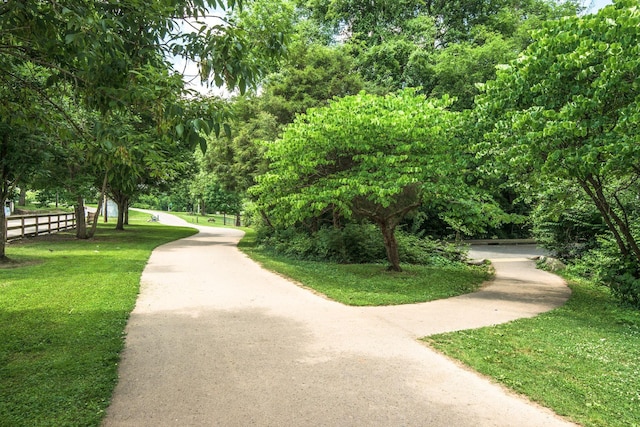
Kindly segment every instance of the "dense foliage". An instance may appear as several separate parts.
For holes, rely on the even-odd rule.
[[[464,182],[464,156],[457,156],[464,148],[456,138],[457,114],[447,110],[447,100],[429,100],[409,89],[396,94],[383,96],[361,94],[332,101],[327,107],[309,110],[284,130],[282,138],[267,145],[266,157],[270,160],[270,170],[258,178],[258,185],[251,190],[272,226],[285,227],[316,220],[324,216],[330,217],[334,227],[340,227],[341,218],[352,219],[364,218],[379,227],[384,240],[388,260],[393,270],[400,270],[397,243],[393,232],[407,214],[417,209],[425,201],[451,201],[470,195]]]
[[[343,228],[324,227],[312,233],[308,230],[292,228],[274,230],[273,228],[261,227],[257,238],[261,246],[278,254],[293,259],[333,262],[343,264],[357,264],[384,263],[387,259],[384,241],[378,228],[372,224],[347,223]],[[430,266],[444,266],[456,264],[465,259],[464,250],[456,245],[417,236],[404,231],[398,231],[396,235],[400,263]]]
[[[595,264],[596,274],[624,300],[640,307],[640,230],[637,225],[640,214],[637,198],[640,175],[640,148],[637,124],[640,119],[640,12],[636,2],[621,0],[596,14],[551,21],[534,34],[534,41],[518,59],[499,71],[496,80],[488,83],[478,105],[478,116],[487,121],[490,128],[489,139],[484,149],[487,156],[496,160],[495,165],[511,174],[515,181],[539,191],[551,187],[565,188],[565,195],[554,193],[568,208],[559,215],[568,215],[584,207],[584,200],[597,211],[607,231],[599,236],[598,249],[602,255]],[[616,248],[617,256],[612,260],[612,248]],[[581,196],[575,197],[574,189],[580,189]]]
[[[8,0],[0,4],[0,99],[2,170],[1,205],[18,187],[56,191],[75,205],[77,216],[77,237],[90,237],[96,228],[87,231],[84,217],[83,198],[96,193],[107,194],[118,203],[120,215],[117,228],[122,228],[124,219],[122,215],[135,195],[174,180],[187,170],[191,155],[196,145],[206,148],[205,134],[228,131],[228,110],[220,100],[201,96],[186,87],[183,77],[174,68],[175,57],[198,64],[200,80],[211,85],[242,92],[254,86],[286,51],[290,22],[291,7],[285,1],[271,8],[271,3],[257,0],[243,4],[234,0],[162,0],[151,2],[136,0],[109,2],[90,0],[32,1]],[[28,135],[26,147],[38,142],[38,156],[13,141],[20,135]],[[0,240],[0,258],[4,258],[4,239]]]

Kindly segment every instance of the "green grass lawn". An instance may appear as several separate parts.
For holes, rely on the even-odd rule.
[[[534,318],[520,320],[498,326],[426,337],[425,341],[435,348],[522,394],[585,426],[605,426],[640,427],[640,311],[619,306],[606,289],[583,283],[572,283],[573,295],[565,306]]]
[[[203,226],[219,227],[234,228],[239,228],[235,226],[235,216],[233,215],[212,214],[204,215],[195,215],[184,212],[168,212],[190,223],[191,223]]]
[[[100,224],[96,239],[78,242],[68,232],[9,245],[7,253],[15,262],[0,269],[0,426],[98,426],[102,418],[117,378],[117,364],[123,344],[123,330],[138,293],[140,275],[152,249],[158,245],[195,233],[192,229],[170,227],[148,222],[148,215],[131,212],[130,224],[124,232],[113,231],[114,224]],[[605,289],[574,282],[572,297],[565,306],[532,319],[525,319],[494,327],[433,336],[425,339],[430,345],[540,403],[586,426],[640,426],[640,311],[619,307]],[[383,265],[342,265],[295,261],[274,257],[255,246],[255,233],[248,229],[246,238],[241,241],[240,248],[266,267],[296,280],[336,300],[353,305],[397,304],[430,300],[472,291],[489,276],[483,269],[440,269],[406,266],[403,274],[388,273]]]
[[[573,282],[573,296],[565,306],[534,318],[520,320],[499,326],[432,336],[424,339],[429,345],[524,395],[585,426],[615,426],[640,427],[640,311],[620,306],[605,288]],[[399,275],[387,273],[382,265],[341,265],[296,261],[275,257],[255,247],[254,236],[250,231],[240,243],[240,248],[267,268],[294,279],[340,302],[353,305],[399,304],[430,300],[472,291],[485,277],[481,271],[468,277],[463,271],[404,266],[405,272]]]
[[[7,254],[14,262],[0,269],[0,426],[98,426],[103,416],[117,379],[117,365],[124,340],[123,331],[138,294],[141,273],[153,248],[163,243],[193,234],[195,230],[146,223],[148,215],[131,212],[130,225],[122,232],[113,231],[114,224],[100,224],[95,239],[79,242],[69,232],[30,240],[25,243],[15,243],[8,246]]]
[[[290,278],[332,299],[345,304],[356,306],[392,305],[422,302],[445,298],[475,291],[491,276],[486,266],[472,267],[464,265],[452,267],[431,267],[412,265],[402,265],[403,272],[399,273],[387,271],[387,266],[380,264],[336,264],[323,262],[303,261],[279,257],[255,246],[255,233],[248,229],[239,246],[245,253],[268,269]]]

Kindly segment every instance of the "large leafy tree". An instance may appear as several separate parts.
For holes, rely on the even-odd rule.
[[[271,162],[270,171],[258,178],[258,185],[251,190],[258,196],[258,203],[276,227],[295,224],[328,213],[341,216],[365,218],[378,225],[383,235],[391,270],[400,271],[398,248],[394,233],[397,226],[405,215],[418,207],[424,199],[435,200],[455,194],[457,186],[453,184],[456,173],[456,163],[452,155],[454,149],[450,131],[456,120],[456,115],[446,110],[446,101],[428,101],[422,96],[416,96],[414,91],[408,90],[395,95],[379,96],[362,93],[330,102],[327,107],[309,110],[285,130],[281,139],[268,145],[266,156]]]
[[[5,260],[6,223],[4,206],[8,198],[13,196],[17,184],[30,182],[42,173],[43,166],[50,155],[52,142],[49,134],[55,129],[60,117],[56,110],[45,104],[41,104],[30,88],[37,87],[44,91],[42,70],[37,67],[29,66],[11,61],[5,65],[16,78],[0,86],[0,155],[0,262]]]
[[[139,148],[144,151],[155,144],[148,144],[149,128],[155,129],[155,138],[170,146],[172,140],[182,144],[182,148],[190,150],[198,143],[206,147],[203,135],[210,132],[218,133],[226,119],[226,110],[210,100],[199,97],[185,89],[181,76],[174,70],[169,57],[181,57],[199,64],[200,80],[242,92],[254,84],[269,68],[272,61],[285,53],[289,21],[285,19],[287,7],[276,2],[270,11],[261,0],[246,2],[244,10],[236,0],[160,0],[156,1],[126,0],[117,2],[88,0],[30,1],[9,0],[0,4],[0,81],[3,87],[19,86],[33,98],[19,107],[26,117],[38,117],[36,105],[48,105],[66,121],[81,144],[72,143],[68,135],[49,135],[50,139],[61,139],[68,151],[75,147],[90,156],[99,177],[96,181],[105,189],[110,169],[118,160],[136,157],[132,153]],[[106,127],[118,115],[137,117],[152,125],[144,129],[134,127],[129,135],[120,135],[119,141],[129,144],[114,146],[113,130]],[[43,70],[46,79],[37,81],[23,76],[15,70],[36,65]],[[91,120],[79,119],[67,109],[69,101],[84,105]],[[147,155],[143,167],[153,166],[163,156]],[[52,88],[61,88],[70,95],[63,102]],[[180,98],[188,93],[192,97],[187,101]],[[7,105],[9,98],[2,98],[0,104]],[[66,152],[66,159],[74,158],[73,153]],[[154,153],[171,151],[165,147]],[[29,162],[25,156],[16,159]],[[14,168],[30,166],[13,164]],[[272,13],[278,8],[282,13]],[[133,147],[140,142],[143,146]]]
[[[492,127],[486,147],[486,154],[500,160],[512,173],[543,185],[575,184],[581,188],[585,196],[600,213],[622,258],[634,266],[631,270],[636,279],[640,277],[640,249],[638,228],[637,192],[640,175],[640,135],[637,124],[640,120],[640,13],[636,1],[620,0],[594,14],[549,22],[533,36],[535,41],[518,59],[500,70],[495,81],[487,83],[485,93],[479,100],[479,115]]]
[[[109,2],[90,0],[64,0],[53,2],[38,1],[30,2],[11,0],[0,5],[0,42],[1,48],[0,79],[16,78],[2,65],[9,62],[34,63],[49,70],[48,85],[63,80],[70,84],[79,101],[106,114],[116,109],[135,109],[134,114],[148,113],[166,133],[175,127],[173,137],[204,145],[201,132],[218,132],[225,117],[224,110],[213,111],[209,108],[183,109],[176,98],[188,92],[182,84],[175,85],[177,73],[169,59],[180,58],[198,64],[199,79],[206,83],[242,92],[257,82],[270,68],[273,61],[285,54],[290,22],[287,18],[285,2],[274,2],[270,11],[263,0],[242,3],[234,0],[162,0],[151,2],[136,0]],[[38,95],[46,99],[46,93],[33,88]],[[194,101],[198,98],[192,92],[190,96]],[[205,99],[204,104],[214,105]]]
[[[354,62],[345,49],[337,46],[328,47],[317,44],[308,45],[298,42],[292,50],[292,55],[279,71],[271,74],[265,79],[261,96],[239,97],[233,101],[234,121],[232,137],[212,138],[202,166],[207,170],[215,172],[220,182],[226,190],[244,194],[249,187],[255,184],[254,176],[265,171],[267,166],[262,141],[275,141],[284,127],[293,121],[296,115],[304,113],[310,108],[324,105],[332,98],[356,94],[364,88],[363,78],[357,73],[353,72]]]
[[[230,89],[238,88],[242,90],[255,82],[271,58],[284,52],[286,39],[286,21],[269,20],[269,26],[255,26],[255,15],[247,14],[244,21],[235,14],[224,13],[241,4],[233,0],[161,0],[150,2],[139,0],[127,0],[116,2],[85,0],[34,1],[30,2],[11,0],[0,5],[0,35],[3,46],[3,55],[49,67],[56,77],[69,80],[86,93],[86,101],[102,108],[111,108],[131,100],[136,93],[130,89],[137,77],[152,67],[163,69],[170,67],[167,58],[173,55],[194,61],[199,64],[202,79]]]
[[[369,45],[374,45],[402,29],[406,21],[425,11],[424,0],[382,0],[378,1],[358,0],[308,0],[304,5],[311,10],[313,16],[320,21],[332,26],[336,32],[362,40]]]
[[[54,192],[69,201],[73,201],[76,217],[76,238],[86,238],[90,237],[85,219],[84,198],[93,194],[96,178],[96,171],[102,170],[96,160],[105,153],[106,147],[104,135],[99,141],[94,137],[94,131],[89,124],[97,121],[99,114],[91,113],[75,103],[67,85],[62,82],[49,89],[58,91],[59,96],[55,97],[55,102],[58,107],[64,108],[64,116],[52,114],[56,109],[50,108],[48,118],[52,125],[48,127],[47,136],[49,143],[46,149],[45,161],[35,179],[30,182],[32,187],[40,190]]]
[[[426,61],[421,62],[416,59],[423,57],[420,53],[415,53],[408,67],[409,80],[412,85],[422,86],[425,93],[437,97],[447,94],[456,98],[454,105],[455,110],[472,109],[474,104],[474,97],[478,94],[477,85],[495,77],[495,65],[505,63],[515,58],[522,47],[512,38],[506,38],[497,32],[490,32],[483,28],[476,28],[474,32],[475,36],[474,40],[451,44],[445,48],[436,50]]]
[[[263,86],[263,94],[261,98],[264,110],[275,116],[282,126],[292,122],[297,114],[303,113],[309,108],[323,105],[332,98],[355,94],[361,91],[364,86],[363,78],[354,70],[355,64],[347,49],[337,46],[324,46],[316,44],[298,46],[291,58],[279,71],[268,76]]]
[[[310,0],[305,3],[311,15],[321,22],[334,26],[337,38],[346,42],[350,47],[356,60],[355,64],[366,80],[374,84],[378,94],[407,87],[421,87],[425,94],[438,98],[445,93],[457,99],[452,107],[457,110],[471,108],[476,91],[475,85],[495,76],[495,66],[513,59],[530,41],[528,30],[538,27],[542,21],[575,14],[580,10],[578,1],[526,0],[501,0],[483,1],[467,0],[445,1],[406,1]]]
[[[259,141],[272,141],[278,138],[281,128],[275,116],[264,110],[260,99],[243,97],[234,100],[233,105],[236,112],[232,135],[228,137],[211,138],[209,148],[206,152],[200,165],[203,170],[212,172],[216,175],[217,180],[224,189],[239,194],[244,194],[248,188],[255,184],[255,176],[266,171],[267,163],[264,154],[265,148]]]
[[[436,45],[442,47],[454,43],[474,40],[473,29],[479,26],[507,35],[512,35],[523,21],[536,16],[552,17],[573,14],[581,8],[581,2],[574,0],[561,1],[547,0],[489,0],[485,1],[469,0],[380,0],[376,1],[360,0],[308,0],[299,2],[317,21],[333,27],[334,31],[342,36],[360,40],[371,46],[379,44],[398,34],[406,32],[413,18],[428,16],[436,23]]]

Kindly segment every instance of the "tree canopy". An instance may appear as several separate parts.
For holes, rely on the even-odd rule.
[[[400,270],[394,231],[400,220],[409,212],[417,208],[423,199],[433,199],[450,196],[452,178],[455,174],[455,162],[451,157],[453,141],[448,130],[455,121],[455,114],[446,110],[447,100],[429,100],[410,89],[397,94],[379,96],[362,93],[331,101],[327,107],[310,109],[285,130],[281,139],[267,145],[266,157],[271,161],[269,172],[258,177],[258,185],[251,190],[258,196],[258,202],[273,223],[286,225],[298,223],[329,212],[334,215],[366,218],[377,224],[382,231],[391,269]]]
[[[198,143],[206,148],[205,134],[228,130],[228,111],[222,102],[200,96],[186,88],[183,78],[169,60],[173,57],[181,57],[197,63],[202,81],[242,92],[255,85],[285,53],[289,35],[291,6],[286,2],[280,2],[272,8],[263,0],[240,2],[233,0],[161,0],[157,1],[125,0],[119,2],[86,0],[32,1],[9,0],[0,4],[0,83],[3,89],[0,93],[0,117],[12,120],[5,128],[15,136],[41,130],[48,144],[43,145],[42,154],[71,166],[81,151],[90,165],[80,170],[74,165],[64,174],[75,179],[86,178],[91,183],[83,185],[66,181],[65,185],[84,195],[87,186],[109,187],[112,192],[131,192],[142,179],[164,179],[170,162],[179,162],[181,151],[191,152]],[[12,170],[26,169],[35,156],[17,156],[21,149],[5,137],[3,146],[12,152]],[[45,129],[42,118],[52,113],[57,117],[50,123],[67,124]],[[13,178],[1,195],[2,205],[17,181]],[[60,167],[50,162],[51,172],[60,175]],[[50,183],[58,186],[65,180],[55,179]],[[94,177],[87,177],[86,171],[93,171]],[[16,94],[20,94],[21,103],[16,102]],[[44,105],[50,110],[42,114]],[[8,162],[9,153],[1,161]]]
[[[633,267],[625,273],[640,279],[640,252],[637,223],[638,214],[636,198],[640,176],[640,136],[637,126],[640,116],[640,9],[635,1],[620,0],[594,14],[546,22],[543,28],[533,34],[534,41],[517,60],[499,70],[495,81],[488,82],[478,104],[478,114],[490,128],[489,139],[484,148],[486,154],[521,180],[526,176],[528,184],[555,185],[578,185],[601,215],[622,257],[632,263]],[[635,298],[639,298],[638,285]]]

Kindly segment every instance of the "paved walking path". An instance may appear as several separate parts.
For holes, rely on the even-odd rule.
[[[103,426],[425,426],[437,427],[492,426],[571,426],[548,410],[534,405],[440,355],[416,339],[437,332],[477,327],[535,315],[564,303],[570,291],[558,277],[538,270],[526,258],[535,247],[484,247],[484,252],[476,250],[472,256],[491,258],[498,273],[495,282],[476,293],[445,300],[406,306],[357,308],[334,303],[261,268],[234,247],[243,234],[238,230],[201,227],[199,234],[155,249],[143,274],[141,292],[127,327],[127,340],[119,371],[120,380]],[[161,213],[160,222],[179,224],[181,219]]]

